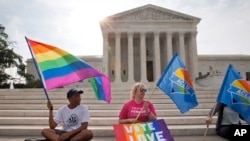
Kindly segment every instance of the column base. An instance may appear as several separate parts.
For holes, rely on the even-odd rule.
[[[146,80],[142,80],[139,82],[144,83],[148,83],[149,81],[145,79]]]
[[[135,81],[132,77],[131,79],[129,79],[128,78],[127,83],[135,83]]]
[[[116,84],[124,83],[120,80],[114,80],[113,83],[118,83]]]

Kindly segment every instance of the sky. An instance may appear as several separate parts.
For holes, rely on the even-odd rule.
[[[218,55],[230,54],[250,55],[250,15],[250,0],[91,0],[87,1],[83,0],[0,0],[0,24],[5,27],[5,31],[9,36],[9,41],[14,41],[17,43],[13,47],[15,52],[23,56],[25,62],[31,56],[25,38],[25,36],[31,39],[56,46],[74,55],[102,55],[102,51],[103,43],[101,30],[99,22],[106,17],[128,10],[149,4],[151,4],[200,18],[201,20],[197,27],[198,32],[197,37],[197,47],[198,55],[202,55],[206,54],[211,55],[213,54]]]

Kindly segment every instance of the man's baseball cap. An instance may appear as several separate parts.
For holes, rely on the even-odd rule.
[[[68,99],[72,96],[76,94],[83,94],[83,91],[82,90],[70,89],[67,93],[67,99]]]

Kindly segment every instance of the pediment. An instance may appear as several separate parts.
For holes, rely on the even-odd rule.
[[[153,5],[149,4],[150,5],[147,5],[133,9],[123,12],[107,17],[108,20],[111,21],[117,22],[136,21],[153,21],[151,20],[160,21],[200,21],[200,19],[192,16],[181,13],[167,9]]]

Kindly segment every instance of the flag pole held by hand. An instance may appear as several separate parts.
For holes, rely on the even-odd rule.
[[[139,117],[144,108],[145,107],[142,107],[136,118],[137,121]],[[151,97],[156,89],[156,87],[155,87],[150,96],[149,96],[147,101],[149,101]]]
[[[201,141],[205,141],[206,136],[209,128],[209,124],[208,124],[204,133],[203,140]],[[215,104],[212,111],[212,114],[213,116],[213,112],[214,114],[216,104]],[[210,116],[211,120],[212,118],[212,116]]]

